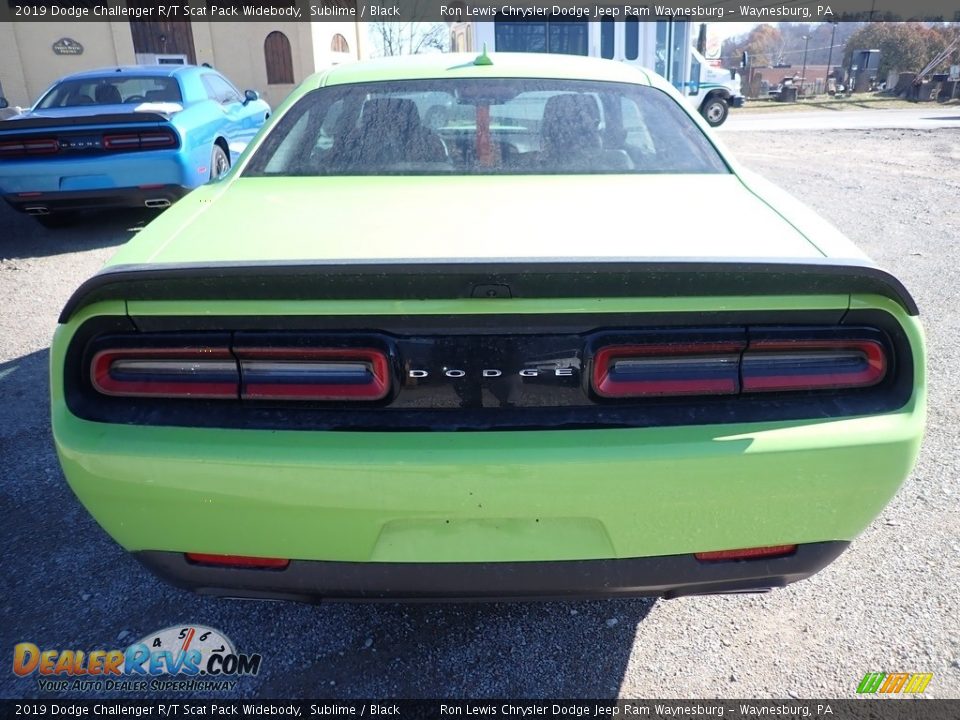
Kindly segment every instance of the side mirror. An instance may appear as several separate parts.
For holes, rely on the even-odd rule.
[[[9,107],[9,103],[5,97],[0,96],[0,109],[4,109],[8,107]]]
[[[244,94],[244,104],[257,101],[260,97],[259,93],[255,90],[247,89]]]

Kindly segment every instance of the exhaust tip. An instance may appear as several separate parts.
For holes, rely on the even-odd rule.
[[[171,204],[170,200],[163,198],[154,198],[152,199],[146,199],[144,203],[146,207],[151,208],[168,208]]]
[[[44,206],[29,206],[24,208],[25,213],[29,215],[46,215],[50,214],[48,208]]]

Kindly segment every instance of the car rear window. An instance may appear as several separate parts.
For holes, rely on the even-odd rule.
[[[170,77],[136,76],[118,74],[101,77],[66,80],[53,87],[37,104],[37,109],[47,109],[91,105],[107,105],[150,102],[181,102],[182,98],[179,86],[176,80]]]
[[[652,87],[622,83],[535,79],[448,79],[442,80],[371,83],[328,87],[311,92],[299,100],[272,129],[245,169],[246,176],[312,176],[454,174],[584,174],[725,173],[730,171],[703,132],[668,94]]]

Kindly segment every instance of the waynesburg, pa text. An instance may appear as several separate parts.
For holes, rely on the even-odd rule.
[[[546,5],[519,7],[508,5],[465,5],[461,1],[450,5],[440,4],[440,15],[442,19],[469,19],[512,18],[527,19],[539,17],[559,17],[569,19],[592,20],[638,18],[684,18],[721,20],[725,18],[770,19],[796,19],[830,18],[834,13],[830,5],[800,7],[788,4],[765,6],[742,5],[734,7],[691,5],[685,6],[613,4],[584,4]]]

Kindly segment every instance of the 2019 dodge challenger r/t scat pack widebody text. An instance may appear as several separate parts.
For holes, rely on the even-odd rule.
[[[924,341],[917,308],[905,288],[805,207],[736,164],[672,87],[658,77],[614,62],[532,55],[410,57],[340,66],[311,78],[295,91],[226,177],[191,194],[152,223],[71,296],[52,345],[53,430],[64,472],[77,496],[107,532],[161,577],[206,594],[267,598],[538,598],[760,591],[805,578],[827,565],[878,515],[911,470],[921,441],[925,409]],[[723,214],[737,223],[697,223]]]

